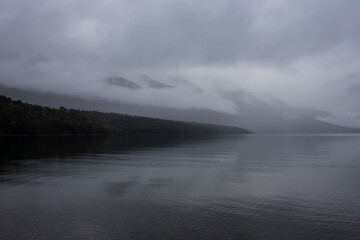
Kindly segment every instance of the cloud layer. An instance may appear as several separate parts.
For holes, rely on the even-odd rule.
[[[320,0],[316,1],[304,0],[291,1],[279,0],[225,0],[221,1],[159,0],[152,1],[136,0],[103,0],[52,0],[14,0],[0,2],[0,82],[12,86],[86,96],[93,96],[144,103],[173,105],[177,107],[213,107],[219,110],[232,111],[232,107],[218,98],[216,93],[219,88],[244,88],[259,95],[274,95],[291,104],[331,111],[335,116],[332,121],[356,125],[360,115],[359,103],[360,73],[360,16],[358,12],[360,1]],[[132,76],[144,73],[165,83],[175,76],[180,76],[207,90],[208,94],[188,95],[173,89],[166,92],[140,91],[136,94],[104,89],[101,80],[111,75]]]

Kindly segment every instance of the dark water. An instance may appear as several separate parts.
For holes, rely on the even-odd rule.
[[[360,135],[249,135],[245,136],[204,137],[168,137],[162,136],[114,137],[97,136],[89,137],[0,137],[0,239],[247,239],[317,239],[360,239]]]

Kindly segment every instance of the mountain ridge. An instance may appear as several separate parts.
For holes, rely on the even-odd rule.
[[[4,96],[0,96],[0,135],[15,135],[70,134],[225,134],[223,133],[246,134],[251,132],[242,128],[192,122],[184,122],[129,115],[121,114],[69,109],[62,107],[58,109],[25,103],[18,101],[14,101],[10,98]]]
[[[0,94],[6,95],[29,103],[44,105],[51,107],[57,107],[64,106],[68,108],[72,108],[95,111],[111,112],[179,121],[202,122],[213,124],[235,126],[247,129],[259,133],[355,133],[360,132],[360,129],[341,126],[316,119],[317,115],[327,114],[326,112],[310,109],[295,108],[282,102],[276,106],[270,106],[267,104],[259,104],[260,107],[249,105],[248,103],[238,102],[238,106],[245,113],[241,114],[219,112],[209,109],[196,108],[178,109],[166,107],[143,105],[133,103],[117,102],[99,98],[91,98],[86,99],[78,96],[65,95],[56,93],[45,93],[9,87],[0,84]]]

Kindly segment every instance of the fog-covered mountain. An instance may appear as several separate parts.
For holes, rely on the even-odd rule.
[[[219,90],[216,96],[236,106],[233,112],[224,112],[201,108],[190,108],[178,109],[170,107],[163,107],[146,104],[138,104],[121,101],[111,101],[104,98],[83,98],[76,96],[63,95],[49,92],[45,93],[20,89],[12,88],[2,85],[0,89],[1,94],[30,103],[56,107],[62,106],[70,108],[108,112],[123,113],[134,115],[162,118],[172,120],[189,121],[236,126],[248,129],[256,132],[303,133],[351,132],[355,132],[359,130],[333,124],[319,120],[318,118],[330,116],[330,113],[313,109],[300,108],[289,105],[278,99],[274,98],[264,100],[243,89]],[[137,89],[152,88],[156,91],[164,91],[184,88],[197,94],[201,92],[193,91],[195,87],[191,84],[178,84],[181,86],[163,84],[170,87],[151,87],[148,85],[141,85],[134,81],[121,77],[114,77],[105,79],[106,84],[133,91]],[[148,82],[160,84],[156,86],[162,86],[160,81],[155,80]],[[151,80],[151,78],[145,77],[142,79]],[[186,83],[185,79],[182,83]]]
[[[142,86],[146,88],[146,87],[150,88],[159,89],[169,88],[173,88],[173,86],[163,83],[157,80],[151,78],[143,74],[138,77],[138,81]]]
[[[111,85],[133,90],[142,88],[144,89],[148,88],[153,89],[158,89],[175,88],[173,87],[190,90],[194,92],[202,92],[202,89],[194,84],[182,78],[173,78],[169,80],[170,84],[166,84],[158,80],[151,78],[144,74],[137,75],[130,78],[126,78],[122,76],[114,76],[105,78],[103,81],[106,85]]]
[[[183,88],[189,90],[190,90],[195,93],[200,93],[204,90],[195,84],[181,77],[174,77],[166,80],[173,85],[177,87],[178,88]]]
[[[105,84],[114,86],[126,88],[131,90],[140,89],[141,87],[137,84],[132,81],[129,80],[123,77],[118,76],[116,77],[109,77],[103,80]]]
[[[251,126],[258,131],[263,132],[273,131],[280,132],[314,132],[343,131],[343,129],[337,127],[337,126],[317,120],[321,117],[326,117],[332,114],[327,112],[314,109],[309,109],[296,107],[289,105],[278,99],[273,97],[267,101],[261,100],[246,90],[240,89],[220,93],[224,96],[224,97],[235,104],[239,117],[246,126]]]

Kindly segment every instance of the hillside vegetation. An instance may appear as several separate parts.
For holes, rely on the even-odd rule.
[[[0,96],[0,135],[29,135],[52,134],[148,134],[205,134],[228,133],[249,133],[249,131],[240,128],[217,125],[187,122],[174,121],[112,113],[104,113],[93,111],[86,111],[62,108],[57,109],[24,103],[20,101],[14,101],[9,98],[4,96]]]

